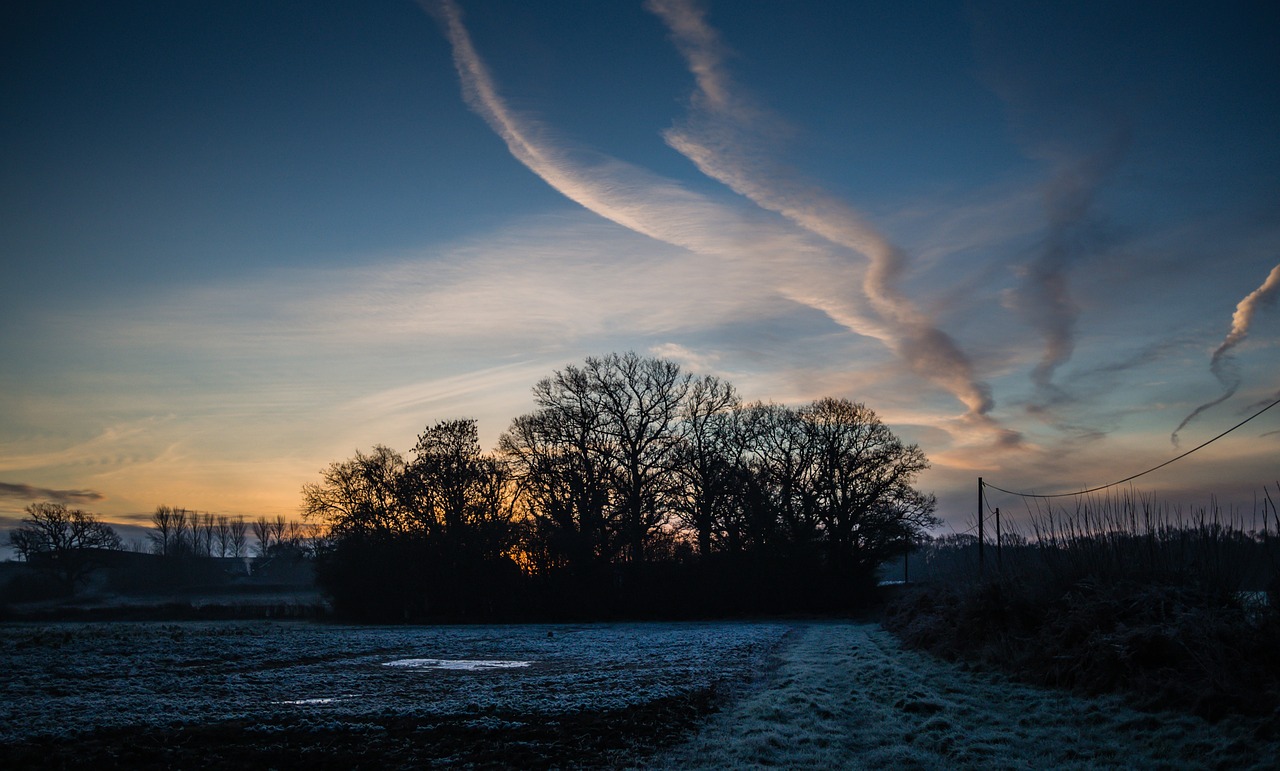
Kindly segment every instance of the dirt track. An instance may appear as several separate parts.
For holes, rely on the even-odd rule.
[[[1229,720],[1213,725],[1186,715],[1138,713],[1128,708],[1117,698],[1085,699],[1010,682],[1001,675],[975,672],[900,648],[890,634],[873,624],[815,623],[797,628],[793,641],[779,652],[780,662],[770,677],[710,719],[692,739],[653,759],[652,766],[671,768],[769,766],[825,768],[1075,768],[1277,768],[1280,746],[1259,736],[1259,723]]]

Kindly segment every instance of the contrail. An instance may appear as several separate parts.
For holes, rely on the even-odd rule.
[[[1197,407],[1181,422],[1171,435],[1171,442],[1177,447],[1179,432],[1203,412],[1233,396],[1241,385],[1241,377],[1231,352],[1235,346],[1246,338],[1255,313],[1259,307],[1273,303],[1280,290],[1280,265],[1276,265],[1262,284],[1239,302],[1233,315],[1231,330],[1223,341],[1213,352],[1210,363],[1210,370],[1224,387],[1224,393],[1217,398]]]
[[[1069,269],[1080,252],[1077,243],[1079,226],[1086,221],[1102,180],[1119,162],[1128,143],[1128,132],[1118,130],[1102,149],[1074,163],[1060,163],[1045,191],[1045,205],[1049,228],[1045,248],[1029,267],[1019,303],[1023,313],[1044,337],[1044,350],[1041,358],[1030,376],[1042,399],[1051,400],[1056,390],[1052,382],[1055,371],[1070,358],[1074,350],[1075,328],[1080,310],[1069,292]]]
[[[552,140],[537,122],[511,111],[498,91],[486,65],[473,46],[458,6],[453,0],[420,0],[420,5],[439,20],[450,43],[466,103],[504,140],[513,156],[560,193],[593,212],[635,232],[701,254],[738,262],[767,249],[772,259],[758,260],[746,267],[770,275],[785,296],[828,313],[831,318],[857,334],[883,340],[888,334],[882,321],[839,299],[833,288],[831,255],[796,235],[764,227],[670,181],[619,160],[563,147]],[[806,274],[820,273],[819,279],[806,281]]]
[[[882,341],[917,374],[946,389],[967,407],[966,422],[998,434],[1000,443],[1016,443],[1018,435],[1000,428],[988,414],[994,405],[989,387],[975,377],[972,365],[957,343],[895,287],[904,270],[907,256],[864,220],[856,210],[769,160],[763,137],[777,121],[766,111],[757,107],[737,93],[723,63],[725,49],[716,30],[706,23],[703,10],[687,0],[648,0],[645,6],[663,20],[695,78],[696,86],[691,102],[691,116],[682,126],[663,132],[669,145],[690,159],[703,174],[716,179],[766,210],[774,211],[804,229],[842,247],[862,254],[869,262],[860,287],[872,307],[883,320],[887,334]]]

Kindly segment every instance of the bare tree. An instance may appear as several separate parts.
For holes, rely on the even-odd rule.
[[[505,469],[497,460],[481,452],[476,421],[464,419],[440,422],[422,432],[414,449],[414,457],[404,470],[403,496],[406,510],[422,530],[448,542],[447,549],[459,557],[481,561],[498,559],[509,550],[512,540],[512,515]]]
[[[252,524],[253,533],[257,541],[258,554],[262,557],[267,556],[272,543],[272,538],[274,531],[274,524],[264,516],[260,516]]]
[[[287,544],[286,535],[288,528],[288,523],[286,519],[283,515],[277,515],[274,520],[270,523],[271,536],[274,543],[278,546],[283,546]]]
[[[810,503],[823,527],[831,564],[868,570],[908,548],[916,534],[935,524],[933,496],[920,493],[913,486],[918,475],[930,466],[919,446],[904,444],[867,406],[844,399],[823,398],[798,411],[813,451]]]
[[[191,555],[194,551],[194,540],[191,520],[189,514],[185,508],[172,508],[171,513],[171,520],[173,532],[173,536],[170,549],[168,553],[172,555]]]
[[[173,553],[175,540],[175,523],[173,517],[174,511],[170,506],[161,505],[156,508],[152,516],[152,523],[153,531],[147,534],[152,543],[154,552],[162,556],[167,556]]]
[[[214,527],[214,539],[217,545],[217,556],[221,558],[227,558],[230,544],[231,532],[229,517],[222,515],[218,515],[215,520]]]
[[[628,559],[633,562],[644,562],[647,542],[667,522],[671,473],[675,456],[675,427],[690,380],[675,363],[654,358],[643,358],[634,353],[586,359],[584,367],[595,408],[603,418],[601,434],[607,439],[599,449],[609,459],[614,488],[618,495],[618,516]]]
[[[368,455],[357,451],[352,459],[332,463],[321,473],[321,482],[305,484],[302,489],[303,499],[302,512],[305,519],[322,522],[337,536],[364,534],[390,534],[407,532],[410,524],[401,489],[405,464],[402,455],[380,444]]]
[[[123,548],[122,541],[111,527],[97,520],[95,516],[80,510],[69,510],[64,503],[32,503],[25,508],[27,515],[9,535],[10,544],[21,557],[30,562],[41,562],[48,567],[68,592],[74,591],[75,586],[97,565],[90,550],[119,550]]]
[[[198,556],[211,557],[213,553],[213,547],[216,530],[215,516],[210,511],[202,514],[197,513],[193,516],[198,523],[199,539],[199,547],[196,551]]]
[[[237,516],[229,522],[228,546],[231,557],[240,558],[248,555],[247,539],[248,525],[243,516]]]
[[[738,488],[741,454],[735,422],[740,401],[732,384],[712,376],[704,376],[691,382],[679,414],[677,461],[674,465],[675,475],[681,483],[676,496],[676,512],[682,523],[693,531],[699,555],[705,558],[712,552],[714,540],[720,540],[727,529],[725,523],[735,508],[734,498]]]
[[[577,566],[613,561],[617,551],[616,529],[611,521],[613,496],[607,462],[600,452],[602,417],[592,404],[588,382],[582,371],[571,367],[539,382],[533,389],[538,411],[516,418],[499,440],[499,449],[514,473],[517,497],[531,521],[528,549],[537,568]]]

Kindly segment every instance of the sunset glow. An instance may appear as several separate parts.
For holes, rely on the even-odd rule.
[[[1209,439],[1280,398],[1280,88],[1280,15],[1264,5],[885,3],[656,0],[608,3],[430,0],[295,8],[285,3],[35,4],[5,10],[0,242],[5,277],[0,322],[0,528],[13,524],[32,501],[61,501],[119,524],[144,525],[158,504],[244,517],[297,517],[301,487],[329,463],[381,443],[405,451],[432,421],[476,417],[486,449],[531,404],[530,387],[554,370],[592,355],[633,351],[732,381],[745,399],[800,404],[826,395],[864,403],[933,462],[919,486],[938,495],[938,514],[957,532],[971,526],[977,476],[1011,490],[1056,494],[1108,483],[1156,465]],[[1165,499],[1251,510],[1266,485],[1280,485],[1280,406],[1198,453],[1134,484]],[[1020,499],[992,502],[1023,513]]]

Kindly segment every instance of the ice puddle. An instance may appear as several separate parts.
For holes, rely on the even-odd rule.
[[[387,662],[382,666],[422,669],[435,669],[477,671],[481,670],[523,668],[530,666],[531,662],[527,661],[501,660],[459,660],[416,658],[411,658]]]

